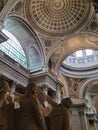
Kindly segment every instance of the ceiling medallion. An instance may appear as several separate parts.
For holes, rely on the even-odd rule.
[[[60,11],[61,10],[64,8],[65,4],[64,0],[55,0],[51,3],[53,3],[53,6],[52,6],[54,10]]]
[[[87,4],[87,0],[29,0],[29,2],[27,1],[28,9],[27,16],[29,20],[33,26],[38,31],[47,35],[56,36],[63,36],[67,33],[71,31],[72,31],[78,27],[80,26],[83,21],[88,15],[90,7],[91,6]]]

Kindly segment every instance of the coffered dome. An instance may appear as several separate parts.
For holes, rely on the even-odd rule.
[[[26,5],[28,9],[27,16],[29,20],[35,29],[39,30],[42,34],[43,33],[47,35],[56,36],[62,36],[67,33],[74,30],[75,29],[80,26],[83,21],[88,15],[88,14],[90,11],[90,6],[87,2],[87,0],[34,0],[29,0],[29,2],[27,1]]]

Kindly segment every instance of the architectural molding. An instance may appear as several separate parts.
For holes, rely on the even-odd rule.
[[[86,26],[80,31],[85,32],[93,33],[97,35],[98,33],[98,14],[96,14],[94,13],[93,17],[92,17]]]
[[[94,42],[94,37],[97,41],[97,36],[93,35],[95,34],[83,33],[85,34],[80,34],[74,35],[70,37],[63,39],[63,41],[59,42],[59,44],[54,48],[56,49],[52,49],[51,56],[50,55],[51,66],[51,70],[54,70],[55,73],[58,72],[59,68],[61,65],[64,59],[69,55],[78,50],[86,48],[93,48],[98,49],[98,45],[97,45],[95,40]],[[75,43],[73,42],[76,41]],[[92,42],[93,40],[93,44]]]
[[[4,53],[1,53],[0,51],[0,75],[2,75],[6,77],[10,77],[8,78],[18,83],[19,84],[23,85],[21,86],[26,86],[28,82],[29,75],[28,71],[24,69],[22,70],[23,69],[18,67],[20,67],[20,65],[16,66],[18,65],[12,63],[9,61],[7,61],[9,60],[4,58]]]
[[[84,97],[84,92],[85,94],[87,89],[88,91],[87,86],[88,84],[94,81],[98,80],[98,76],[97,75],[94,77],[92,77],[85,80],[81,86],[79,92],[79,96],[78,94],[79,99],[83,99]],[[93,86],[92,85],[92,87],[93,87]]]
[[[45,73],[41,73],[37,75],[35,74],[36,75],[32,74],[34,73],[30,74],[30,81],[36,82],[39,86],[43,86],[44,85],[48,87],[49,88],[53,89],[55,92],[57,90],[57,86],[63,87],[63,84],[58,80],[56,76],[53,76],[51,73],[47,72],[43,72]]]

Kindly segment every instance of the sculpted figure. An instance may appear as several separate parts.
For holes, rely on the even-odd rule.
[[[44,117],[41,107],[41,104],[38,98],[39,91],[39,87],[34,83],[29,83],[26,88],[25,95],[20,98],[20,103],[21,115],[20,130],[47,130]]]
[[[46,122],[48,130],[72,130],[71,121],[71,116],[70,109],[72,106],[72,100],[71,102],[70,98],[66,98],[62,100],[60,104],[58,104],[52,100],[49,96],[46,95],[46,100],[52,107],[52,109],[48,116],[46,118]]]
[[[41,103],[44,104],[46,102],[49,104],[46,106],[44,106],[43,112],[44,114],[47,127],[48,130],[50,130],[50,129],[51,123],[50,125],[51,121],[50,123],[51,117],[50,119],[52,111],[54,111],[58,106],[58,104],[52,100],[50,96],[46,95],[41,91],[40,92],[38,96]]]
[[[14,105],[13,105],[11,97],[9,96],[10,90],[9,83],[8,85],[7,81],[1,80],[0,83],[0,130],[14,130],[14,118],[13,113],[14,109]]]
[[[58,104],[51,99],[52,98],[47,95],[39,88],[39,91],[38,98],[42,105],[42,109],[44,116],[48,116],[52,111]],[[45,105],[45,102],[49,103],[47,104],[49,105]]]
[[[47,113],[47,109],[48,110],[49,112],[49,114],[45,117],[48,130],[72,130],[71,123],[71,116],[70,109],[72,106],[73,105],[71,99],[69,98],[62,99],[61,103],[59,104],[58,104],[54,101],[47,95],[45,95],[41,90],[39,94],[39,96],[38,94],[40,101],[41,99],[42,104],[44,101],[47,101],[51,107],[53,109],[49,110],[51,109],[48,109],[47,108],[45,112]]]
[[[72,130],[71,123],[71,117],[69,108],[72,107],[72,103],[70,99],[71,98],[66,98],[62,100],[60,104],[59,103],[57,107],[55,107],[55,108],[52,112],[50,118],[50,130]]]
[[[22,95],[18,92],[16,90],[14,93],[14,114],[15,126],[15,130],[20,130],[20,120],[21,114],[20,116],[21,112],[20,105],[20,99]]]

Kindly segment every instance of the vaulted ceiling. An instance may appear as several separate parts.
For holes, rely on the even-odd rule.
[[[2,4],[2,8],[0,5],[0,22],[2,26],[3,27],[13,34],[20,42],[23,48],[25,53],[28,60],[28,68],[31,72],[40,70],[44,71],[43,67],[47,70],[49,68],[51,72],[56,75],[60,72],[60,74],[62,70],[63,75],[65,75],[69,77],[82,78],[89,78],[94,77],[96,72],[96,77],[98,74],[98,70],[94,68],[93,70],[83,71],[69,70],[61,66],[65,58],[69,55],[78,50],[83,49],[91,49],[98,50],[98,14],[96,14],[93,4],[88,0],[20,0],[14,1],[15,0],[2,1],[4,0],[0,1]],[[92,86],[96,89],[91,89],[90,92],[94,93],[96,92],[97,84],[94,79],[93,83],[92,81]]]

